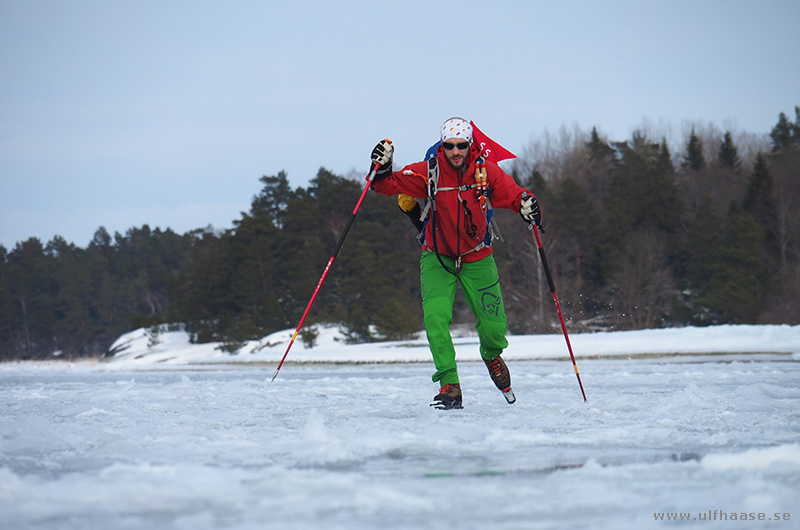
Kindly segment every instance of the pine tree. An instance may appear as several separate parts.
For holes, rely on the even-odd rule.
[[[764,307],[765,294],[769,286],[768,276],[758,249],[762,247],[764,239],[764,229],[755,222],[753,217],[742,211],[734,204],[729,212],[725,239],[720,249],[720,254],[712,273],[705,296],[698,299],[698,303],[705,305],[718,313],[722,322],[739,323],[755,323]]]
[[[709,287],[715,273],[725,263],[722,263],[721,247],[723,238],[723,219],[718,215],[710,195],[705,195],[698,207],[696,214],[689,227],[685,258],[687,279],[690,295],[690,304],[693,309],[693,321],[698,324],[719,324],[719,310],[709,308],[698,302],[708,295]]]
[[[12,359],[15,348],[15,341],[13,321],[13,305],[9,282],[9,269],[7,261],[8,252],[3,245],[0,245],[0,361]]]
[[[693,128],[686,146],[686,153],[683,159],[682,167],[684,169],[701,170],[705,165],[702,143],[696,135],[694,128]]]
[[[625,232],[638,228],[653,229],[669,234],[675,232],[675,219],[679,217],[680,209],[671,158],[665,141],[660,144],[650,142],[638,131],[633,134],[631,141],[615,144],[620,153],[620,158],[616,168],[611,190],[609,219],[612,225],[612,231],[618,234],[618,238],[623,237]]]
[[[264,185],[259,195],[253,198],[251,205],[250,215],[254,217],[267,217],[276,227],[282,227],[284,218],[290,201],[293,197],[293,193],[289,185],[285,171],[280,171],[277,176],[263,176],[260,180]]]
[[[58,317],[54,324],[53,349],[66,358],[88,354],[91,349],[90,303],[91,289],[91,280],[85,262],[85,251],[67,243],[62,237],[56,236],[46,247],[48,253],[55,257],[54,280],[57,285],[56,297],[53,301]]]
[[[94,353],[105,353],[107,347],[121,334],[129,330],[128,323],[122,321],[115,307],[114,292],[115,288],[112,267],[114,249],[111,244],[111,237],[105,228],[101,226],[96,232],[86,251],[84,265],[85,270],[90,279],[89,310],[91,317],[91,342]]]
[[[780,153],[792,145],[793,126],[785,114],[782,111],[779,115],[778,123],[774,126],[770,134],[773,146],[771,151],[774,153]]]
[[[673,175],[675,171],[672,161],[672,157],[668,147],[666,138],[662,138],[661,144],[659,145],[656,163],[656,168],[659,173],[663,175]]]
[[[30,359],[39,359],[48,357],[53,351],[54,324],[56,319],[56,311],[54,303],[57,291],[53,272],[54,260],[53,255],[46,252],[40,240],[31,238],[26,241],[18,243],[8,256],[8,278],[12,310],[12,327],[17,358]]]
[[[279,301],[279,266],[281,243],[281,231],[273,224],[274,218],[269,215],[253,217],[246,215],[237,223],[237,228],[230,239],[229,254],[228,258],[232,263],[232,274],[230,284],[232,299],[237,317],[230,327],[224,331],[227,339],[238,341],[259,338],[283,326],[285,319],[281,311]]]
[[[590,160],[601,160],[611,156],[614,154],[614,150],[605,142],[599,138],[596,127],[592,128],[590,141],[586,145],[590,154]]]
[[[751,174],[748,180],[746,194],[742,204],[744,211],[752,216],[758,224],[766,230],[768,240],[775,235],[776,218],[775,213],[776,209],[773,197],[773,179],[766,158],[763,153],[759,153],[756,157]]]
[[[389,299],[381,305],[378,311],[373,317],[377,331],[381,335],[387,340],[403,340],[412,338],[414,333],[419,330],[420,326],[419,309],[416,307],[410,307],[405,301],[395,296]]]
[[[728,130],[725,134],[723,139],[720,144],[718,152],[718,161],[723,166],[737,171],[741,168],[741,163],[738,154],[738,150],[733,142],[731,133]]]
[[[233,273],[233,264],[230,258],[231,235],[227,233],[218,236],[210,230],[198,230],[191,234],[192,245],[187,262],[180,270],[171,284],[170,294],[175,300],[171,314],[180,322],[184,323],[193,340],[201,343],[225,339],[225,329],[235,317],[235,295],[230,287]]]

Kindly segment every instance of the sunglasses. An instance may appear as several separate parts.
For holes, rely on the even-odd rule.
[[[443,150],[444,149],[448,151],[455,149],[461,150],[465,150],[469,148],[470,145],[469,142],[461,142],[456,144],[448,143],[442,143]]]

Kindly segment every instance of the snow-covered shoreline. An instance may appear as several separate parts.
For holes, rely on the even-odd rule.
[[[721,326],[674,328],[575,334],[569,336],[576,359],[642,357],[647,356],[752,354],[780,354],[800,358],[800,326],[778,325],[725,325]],[[187,333],[180,331],[163,331],[154,339],[149,329],[139,329],[120,337],[111,347],[115,354],[105,359],[103,364],[107,369],[156,364],[178,365],[229,364],[267,364],[279,362],[295,330],[290,329],[274,333],[257,341],[248,342],[232,353],[220,350],[221,343],[192,344]],[[425,339],[348,345],[336,326],[319,327],[315,345],[309,348],[299,338],[292,346],[286,361],[292,363],[401,363],[430,362],[430,354]],[[509,335],[509,346],[503,356],[508,360],[535,360],[568,358],[569,354],[563,334],[543,335]],[[454,339],[459,361],[480,361],[476,336],[462,336]]]

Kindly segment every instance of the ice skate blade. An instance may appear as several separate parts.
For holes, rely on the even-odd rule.
[[[502,391],[503,395],[509,404],[511,404],[515,403],[516,399],[512,389],[510,387],[508,390]]]
[[[463,409],[462,403],[452,403],[448,404],[441,401],[433,401],[429,406],[433,407],[439,410],[444,410]]]

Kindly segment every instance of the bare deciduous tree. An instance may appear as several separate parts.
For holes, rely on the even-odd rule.
[[[612,322],[617,329],[638,329],[664,326],[664,316],[669,314],[675,299],[676,285],[671,268],[667,264],[664,239],[651,232],[638,231],[628,235],[625,239],[617,260],[618,269],[612,280]]]

